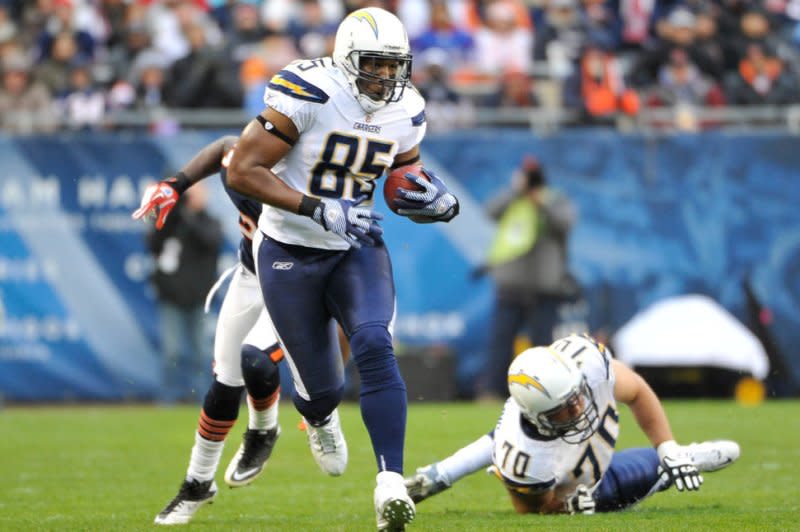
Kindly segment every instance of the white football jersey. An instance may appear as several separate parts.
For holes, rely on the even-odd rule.
[[[330,57],[295,61],[274,76],[265,90],[265,105],[292,119],[300,134],[299,139],[290,151],[272,170],[290,187],[305,194],[316,197],[353,199],[366,192],[371,198],[376,182],[392,164],[396,155],[408,151],[420,143],[426,131],[424,100],[413,87],[406,87],[401,101],[388,104],[374,113],[368,115],[357,102],[346,77],[334,64]],[[266,205],[259,220],[259,228],[270,237],[284,243],[316,248],[340,250],[349,248],[349,244],[335,234],[327,231],[312,219]],[[371,206],[371,199],[361,205]]]
[[[554,488],[557,497],[563,498],[574,492],[579,483],[591,488],[598,483],[609,466],[619,432],[618,417],[613,392],[615,378],[610,362],[610,355],[607,349],[601,346],[597,347],[584,338],[572,335],[558,340],[549,346],[565,356],[571,356],[586,377],[598,409],[599,423],[597,430],[588,440],[578,444],[570,444],[561,439],[541,439],[523,426],[521,411],[512,397],[508,399],[494,432],[494,443],[493,462],[506,484],[524,493]]]

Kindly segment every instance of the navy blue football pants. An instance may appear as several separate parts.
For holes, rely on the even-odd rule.
[[[266,237],[257,237],[256,259],[259,279],[265,303],[293,374],[295,389],[293,400],[299,412],[312,423],[324,421],[341,401],[344,385],[344,377],[336,330],[336,321],[340,324],[350,343],[351,355],[357,366],[361,383],[360,398],[362,417],[370,435],[379,469],[402,473],[406,412],[406,389],[395,360],[389,328],[394,316],[395,292],[390,258],[384,246],[338,251],[324,250],[284,244]]]
[[[654,448],[632,448],[615,452],[608,469],[595,490],[596,511],[603,512],[622,510],[635,504],[655,492],[670,485],[665,483],[661,485],[658,472],[659,458]]]

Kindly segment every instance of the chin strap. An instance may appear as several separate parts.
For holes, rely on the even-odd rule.
[[[387,105],[386,101],[377,102],[368,96],[364,94],[359,92],[357,86],[353,89],[356,93],[356,99],[361,107],[367,114],[371,114],[381,109]]]

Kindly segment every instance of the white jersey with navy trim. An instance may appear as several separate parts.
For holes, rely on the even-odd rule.
[[[330,57],[296,61],[272,77],[264,97],[265,105],[290,118],[300,133],[299,139],[287,155],[272,169],[289,187],[308,195],[317,197],[353,199],[364,193],[371,197],[376,187],[376,182],[392,164],[396,155],[408,151],[420,143],[425,133],[424,100],[413,87],[407,87],[400,101],[389,104],[372,114],[366,114],[354,97],[346,77],[334,64]],[[270,237],[284,243],[322,249],[344,250],[350,245],[338,236],[329,232],[309,218],[266,205],[259,220],[259,228]],[[370,199],[362,205],[372,205]]]
[[[598,409],[599,423],[597,431],[586,441],[579,444],[570,444],[561,439],[538,439],[523,427],[521,412],[513,397],[507,400],[494,432],[493,462],[506,484],[523,493],[554,489],[557,497],[563,498],[574,492],[579,483],[591,488],[598,483],[610,464],[619,430],[616,404],[613,393],[615,379],[610,362],[610,354],[606,348],[582,336],[572,335],[555,341],[550,347],[563,355],[572,357],[586,377]]]

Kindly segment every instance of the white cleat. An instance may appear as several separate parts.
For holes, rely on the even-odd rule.
[[[411,522],[415,517],[416,511],[414,503],[407,493],[403,478],[400,474],[388,471],[382,471],[376,476],[377,485],[374,492],[374,500],[378,532],[396,532],[405,530],[405,525]]]
[[[728,440],[712,440],[699,443],[693,443],[686,446],[687,451],[691,458],[694,464],[700,472],[712,472],[725,468],[737,460],[740,455],[740,447],[736,442]]]
[[[338,476],[343,474],[346,468],[348,460],[348,447],[340,423],[338,409],[335,409],[331,415],[329,421],[324,425],[315,427],[305,420],[307,433],[312,455],[322,471],[332,476]]]
[[[154,523],[160,525],[178,525],[187,524],[200,507],[207,503],[212,503],[217,493],[217,488],[216,483],[212,480],[202,482],[192,479],[183,482],[178,493],[162,511],[155,518]]]

